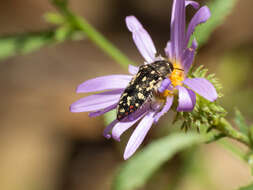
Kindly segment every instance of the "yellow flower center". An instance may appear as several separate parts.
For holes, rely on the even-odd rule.
[[[168,75],[168,77],[170,80],[173,87],[180,86],[184,85],[183,84],[184,78],[185,77],[183,68],[179,62],[173,61],[172,63],[174,68],[173,72]],[[177,89],[174,89],[170,90],[166,90],[162,93],[158,93],[158,96],[157,96],[159,100],[164,102],[168,96],[173,96],[177,93]]]
[[[184,73],[183,68],[180,63],[175,63],[174,61],[173,65],[174,69],[172,73],[170,74],[169,79],[170,79],[172,84],[174,87],[179,85],[180,86],[184,85],[183,84],[182,81],[184,81]]]
[[[159,97],[162,99],[166,99],[167,96],[173,96],[173,91],[169,90],[165,90],[163,93],[159,93]]]
[[[177,85],[182,86],[183,84],[184,79],[185,75],[184,77],[184,72],[183,68],[180,63],[174,62],[173,61],[173,65],[174,69],[173,72],[168,75],[170,76],[168,76],[170,80],[172,85],[174,86],[172,87],[179,86]],[[172,90],[166,90],[162,93],[159,93],[159,99],[164,101],[167,97],[168,96],[174,96],[177,91],[178,90],[174,89]]]

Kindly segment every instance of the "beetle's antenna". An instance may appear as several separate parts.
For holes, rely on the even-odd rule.
[[[184,71],[184,70],[179,68],[175,68],[173,69]]]

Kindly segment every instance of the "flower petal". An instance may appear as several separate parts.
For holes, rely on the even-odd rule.
[[[150,36],[146,30],[143,27],[136,17],[132,16],[127,16],[126,19],[126,24],[130,32],[131,30],[133,38],[133,39],[139,51],[144,58],[148,63],[152,63],[155,59],[156,51],[154,44]]]
[[[141,109],[139,109],[131,114],[127,117],[122,120],[114,127],[112,131],[112,135],[115,140],[120,141],[120,136],[135,123],[145,115],[150,109],[150,103],[145,103],[147,104],[143,105]]]
[[[218,95],[215,88],[214,87],[209,81],[203,78],[195,78],[191,79],[187,78],[183,83],[186,85],[194,91],[205,98],[210,101],[215,101],[217,99]]]
[[[107,108],[107,107],[112,105],[118,103],[118,102],[123,91],[123,89],[119,90],[118,88],[118,90],[108,91],[109,92],[104,92],[89,96],[83,98],[73,103],[70,107],[70,111],[73,112],[83,112],[94,111]]]
[[[172,9],[171,24],[171,49],[173,50],[172,53],[172,59],[175,59],[181,61],[181,57],[184,47],[183,48],[185,37],[185,0],[174,0],[173,3]]]
[[[138,67],[131,65],[129,65],[128,68],[129,73],[133,75],[137,74],[139,69]]]
[[[167,89],[168,89],[169,85],[170,87],[171,82],[169,78],[167,78],[163,80],[158,90],[161,94],[162,93]]]
[[[204,6],[200,8],[193,17],[190,22],[188,26],[185,42],[185,46],[186,48],[188,44],[191,36],[194,31],[195,27],[200,24],[205,22],[210,18],[211,14],[209,8],[206,6]]]
[[[197,42],[195,38],[194,37],[191,47],[186,49],[184,53],[183,64],[182,62],[185,74],[187,74],[193,62],[195,56],[195,52],[197,48]]]
[[[105,113],[110,111],[116,108],[118,104],[118,103],[111,105],[101,110],[95,111],[97,112],[92,112],[88,114],[90,118],[91,117],[96,117],[104,114]]]
[[[186,6],[191,5],[194,9],[198,9],[199,7],[199,3],[194,1],[185,1],[185,6],[188,7]]]
[[[111,137],[110,133],[112,129],[118,122],[119,121],[115,119],[115,120],[110,123],[104,130],[103,132],[103,136],[108,139],[112,138]]]
[[[154,121],[154,116],[155,112],[149,112],[141,121],[134,131],[129,140],[125,149],[124,156],[124,158],[125,160],[132,156],[137,149],[141,144],[143,141],[147,133],[150,129]]]
[[[191,111],[193,110],[196,103],[196,97],[195,93],[191,90],[181,86],[177,86],[176,88],[178,89],[178,95],[179,99],[178,100],[178,104],[177,111]]]
[[[132,78],[132,76],[130,75],[107,75],[109,76],[105,76],[99,77],[85,81],[85,82],[79,85],[76,91],[78,93],[83,93],[100,91],[114,89],[122,89],[126,87]]]
[[[169,95],[166,100],[166,102],[161,111],[155,115],[155,122],[159,122],[158,121],[162,115],[163,116],[166,112],[167,113],[171,107],[173,103],[173,96],[170,97]]]
[[[173,53],[171,41],[170,41],[168,42],[167,43],[167,44],[164,50],[167,57],[171,59],[173,58]]]
[[[141,119],[143,115],[140,115],[140,116],[136,118],[133,120],[129,120],[125,122],[124,121],[120,122],[119,122],[113,127],[112,132],[112,136],[115,140],[120,141],[120,136],[127,130],[132,126],[138,121],[140,120],[138,119]]]

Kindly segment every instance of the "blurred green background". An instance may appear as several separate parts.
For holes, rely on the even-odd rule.
[[[106,139],[101,135],[104,128],[103,118],[88,118],[87,112],[76,114],[69,112],[69,105],[84,95],[75,93],[75,87],[87,79],[103,75],[122,73],[128,73],[88,40],[76,41],[67,40],[63,43],[51,46],[47,46],[30,54],[13,56],[6,59],[1,59],[0,80],[1,92],[0,123],[0,189],[11,190],[105,190],[110,189],[113,177],[117,168],[123,161],[122,152],[129,136],[130,132],[125,135],[121,143]],[[238,3],[222,25],[215,30],[210,39],[199,51],[195,61],[197,65],[203,64],[208,67],[210,73],[216,73],[224,87],[224,96],[220,101],[229,112],[228,117],[233,117],[235,107],[239,108],[246,117],[248,123],[253,122],[253,74],[253,43],[252,0],[238,0]],[[178,155],[160,169],[143,189],[182,189],[186,190],[211,189],[223,190],[236,188],[249,183],[252,179],[248,166],[217,144],[213,143],[189,150]],[[172,1],[164,0],[155,1],[151,0],[126,1],[112,0],[70,0],[70,6],[74,11],[84,17],[115,44],[123,52],[136,62],[142,64],[143,60],[137,50],[125,25],[124,17],[132,14],[137,16],[151,35],[159,52],[162,52],[169,38],[169,27]],[[49,11],[56,11],[49,1],[41,0],[9,0],[0,2],[0,35],[4,36],[12,34],[47,30],[55,26],[46,23],[42,16]],[[163,119],[160,123],[167,124],[168,128],[162,128],[155,125],[143,144],[148,143],[170,129],[171,122]],[[4,55],[8,48],[8,42],[5,48],[0,42],[1,50],[0,55]],[[189,9],[187,14],[191,17],[193,9]],[[171,112],[168,117],[173,117]]]

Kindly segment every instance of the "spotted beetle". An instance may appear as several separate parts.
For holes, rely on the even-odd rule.
[[[154,62],[150,64],[141,65],[138,72],[132,79],[122,94],[119,101],[117,108],[117,118],[119,121],[123,119],[140,108],[143,104],[150,100],[154,93],[157,93],[162,81],[174,70],[173,65],[172,63],[164,60],[160,60]]]

